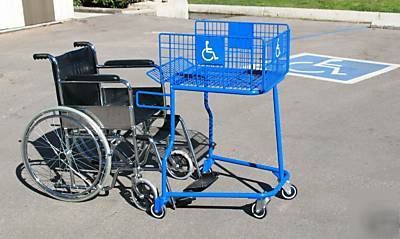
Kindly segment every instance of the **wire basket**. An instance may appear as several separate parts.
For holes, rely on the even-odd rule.
[[[148,72],[149,76],[157,81],[168,82],[176,89],[184,90],[236,94],[261,94],[266,92],[283,80],[289,69],[290,51],[290,28],[285,24],[234,22],[201,20],[195,22],[195,34],[163,33],[159,34],[159,44],[160,66]]]

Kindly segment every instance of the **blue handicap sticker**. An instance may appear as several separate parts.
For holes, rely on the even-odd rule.
[[[210,36],[196,35],[196,60],[197,64],[218,65],[225,65],[225,37],[217,36]]]
[[[285,36],[281,34],[282,35],[280,35],[272,40],[272,59],[281,57],[279,56],[283,56],[287,53],[283,51],[288,47],[283,47],[285,43]],[[268,51],[268,48],[267,49]]]
[[[302,54],[296,55],[291,57],[289,74],[292,75],[309,78],[331,81],[340,83],[351,84],[356,83],[361,81],[395,69],[400,65],[393,64],[369,61],[344,58],[321,55],[306,53]]]

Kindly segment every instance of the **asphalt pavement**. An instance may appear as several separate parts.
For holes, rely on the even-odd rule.
[[[27,122],[41,109],[57,105],[50,65],[47,61],[33,61],[32,53],[47,52],[57,55],[72,49],[73,40],[86,40],[96,44],[99,62],[111,59],[147,58],[158,60],[157,33],[162,32],[193,32],[193,21],[145,16],[119,15],[106,15],[0,35],[0,191],[0,238],[233,238],[399,238],[400,190],[400,68],[353,85],[289,76],[279,85],[285,166],[292,174],[292,181],[299,190],[298,197],[290,202],[274,197],[268,207],[268,216],[260,221],[248,214],[248,206],[252,201],[239,199],[197,199],[190,208],[167,209],[167,216],[162,220],[157,220],[127,203],[119,189],[112,190],[108,196],[100,196],[84,203],[65,203],[44,196],[27,187],[31,182],[21,166],[20,139]],[[215,116],[216,153],[262,163],[276,165],[272,99],[272,92],[258,97],[227,95],[210,95],[210,103]],[[243,21],[268,21],[288,23],[292,30],[292,54],[311,53],[400,64],[400,30],[370,29],[367,25],[345,23],[247,17],[235,17],[233,19]],[[177,109],[192,131],[208,135],[207,115],[203,107],[201,93],[179,92],[177,98]],[[224,168],[238,176],[275,185],[277,181],[268,174],[245,168],[222,164],[223,168],[216,167],[216,171],[224,173],[209,190],[250,191],[249,187],[234,177],[229,177]],[[116,72],[136,85],[150,85],[155,84],[140,70],[120,70]],[[150,174],[149,178],[159,185],[159,174]],[[182,187],[189,182],[177,182],[175,188]],[[391,215],[389,222],[381,222],[387,215]],[[388,227],[381,226],[394,225],[394,231]],[[257,188],[257,183],[248,182]]]

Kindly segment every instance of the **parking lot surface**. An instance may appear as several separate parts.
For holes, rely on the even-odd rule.
[[[400,209],[400,69],[394,70],[355,84],[346,84],[289,76],[280,84],[281,116],[286,168],[292,172],[292,182],[300,189],[297,198],[289,202],[274,197],[269,205],[267,218],[258,221],[247,213],[250,200],[198,199],[189,208],[168,209],[164,220],[157,220],[136,209],[121,196],[121,190],[113,189],[108,196],[100,196],[84,203],[67,203],[48,198],[27,187],[30,182],[21,165],[20,146],[18,142],[27,123],[40,109],[56,105],[55,91],[49,62],[33,62],[32,53],[43,52],[61,54],[71,49],[73,41],[86,40],[96,44],[99,62],[112,59],[148,58],[158,60],[157,33],[162,32],[193,32],[193,21],[142,16],[111,15],[70,21],[60,24],[0,35],[0,187],[2,194],[0,198],[0,238],[293,238],[365,238],[375,235],[367,230],[378,224],[374,215],[387,214],[398,215],[392,221],[396,226]],[[284,22],[290,24],[292,31],[292,55],[307,52],[317,54],[400,64],[400,31],[370,28],[366,25],[358,24],[247,17],[234,17],[233,20]],[[217,153],[261,163],[276,164],[272,100],[272,93],[256,97],[217,95],[210,95],[210,103],[215,115],[215,137]],[[202,95],[197,93],[178,92],[177,110],[185,119],[191,130],[207,135],[207,115],[202,105]],[[237,176],[276,185],[273,176],[245,168],[221,165]],[[209,190],[227,190],[248,191],[249,187],[234,178],[222,175]],[[152,81],[144,76],[144,71],[120,70],[119,75],[137,85],[152,85]],[[159,184],[159,174],[150,174],[150,179]],[[174,187],[179,188],[187,183],[178,182]],[[228,174],[221,167],[214,170]]]

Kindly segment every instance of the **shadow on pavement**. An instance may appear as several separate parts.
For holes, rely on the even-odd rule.
[[[217,171],[215,171],[219,177],[225,177],[237,180],[239,182],[255,193],[259,193],[263,191],[269,191],[273,189],[270,185],[263,182],[238,176],[222,165],[216,162],[215,164]],[[208,155],[208,137],[197,131],[190,131],[192,138],[192,142],[197,159],[199,163]],[[46,197],[51,198],[39,188],[34,180],[30,176],[25,167],[24,163],[22,163],[17,166],[15,173],[17,178],[25,187],[34,192]],[[204,209],[237,210],[242,210],[249,215],[253,215],[251,212],[251,207],[252,203],[241,206],[226,206],[204,205],[191,205],[193,200],[189,200],[188,203],[181,203],[177,204],[177,207],[182,208]],[[117,179],[116,184],[114,188],[118,189],[121,196],[127,203],[134,207],[136,206],[133,202],[132,197],[131,187],[125,186],[121,180]],[[54,158],[54,152],[48,149],[44,151],[40,146],[43,142],[31,142],[36,148],[39,154],[44,158]],[[155,161],[155,155],[152,154],[147,166],[151,169],[157,169],[158,165]],[[57,139],[52,132],[46,134],[46,139],[51,140],[53,138],[56,144],[58,140]],[[98,196],[106,196],[110,193],[107,191],[102,191],[96,196],[88,201],[92,200]],[[125,173],[118,176],[130,179],[130,174]],[[259,189],[255,187],[255,185],[259,186]],[[44,165],[48,165],[45,161]],[[110,176],[114,176],[113,172]],[[34,163],[36,161],[29,161]],[[170,204],[169,207],[173,207]]]

